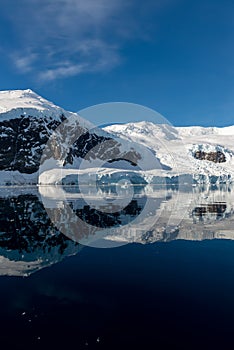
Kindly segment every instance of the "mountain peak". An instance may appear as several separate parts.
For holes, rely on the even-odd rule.
[[[41,111],[50,111],[51,109],[58,108],[57,106],[40,96],[36,93],[30,89],[25,89],[27,90],[12,90],[0,91],[0,114],[6,113],[13,110],[21,108],[28,109],[35,109]]]

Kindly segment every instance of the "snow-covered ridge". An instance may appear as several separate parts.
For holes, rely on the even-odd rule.
[[[232,126],[222,127],[202,127],[198,126],[182,127],[176,127],[176,129],[178,132],[178,134],[185,137],[186,136],[193,136],[212,135],[224,135],[222,136],[229,135],[234,135],[234,125],[230,125]]]
[[[184,127],[175,127],[171,125],[156,124],[144,121],[146,122],[122,124],[117,124],[105,127],[105,130],[113,133],[128,140],[140,143],[152,150],[161,163],[171,168],[171,171],[164,171],[164,176],[169,177],[189,174],[197,181],[206,182],[210,182],[212,177],[214,182],[219,181],[226,181],[226,178],[234,182],[234,126],[220,128],[216,127],[202,127],[198,126]],[[205,159],[198,159],[194,156],[196,151],[207,152],[220,152],[226,161],[221,163],[212,161]],[[151,182],[154,176],[158,176],[157,172],[152,173]],[[150,178],[150,174],[147,174],[147,178]]]
[[[140,140],[142,137],[142,142],[145,142],[144,137],[150,138],[151,137],[155,137],[169,140],[173,140],[178,138],[178,133],[177,129],[170,125],[162,124],[155,124],[152,122],[142,121],[142,122],[122,124],[114,124],[110,126],[108,126],[104,128],[106,131],[113,132],[122,136],[122,137],[126,136],[133,135]]]
[[[80,125],[87,128],[93,128],[93,124],[79,116],[77,113],[69,112],[42,97],[30,89],[24,90],[16,90],[0,91],[0,121],[2,121],[17,118],[21,115],[30,116],[42,117],[47,116],[47,118],[52,118],[55,120],[59,120],[60,116],[63,115],[66,117],[75,116],[79,119]]]
[[[171,138],[186,137],[193,136],[216,135],[234,135],[234,125],[223,127],[208,127],[196,126],[176,127],[172,125],[168,124],[156,124],[152,122],[144,121],[139,122],[132,122],[124,124],[114,124],[106,126],[104,129],[107,130],[114,131],[113,132],[122,134],[123,130],[128,134],[144,134],[148,136],[155,136],[159,137],[159,136],[170,139],[169,135],[171,135]]]
[[[94,128],[93,124],[79,116],[78,114],[67,111],[46,100],[30,90],[16,90],[12,91],[0,91],[0,184],[5,185],[13,185],[29,183],[36,184],[39,182],[38,175],[39,167],[42,162],[44,168],[40,168],[40,174],[56,163],[58,167],[73,169],[77,167],[86,156],[87,167],[92,168],[97,166],[101,162],[120,162],[119,167],[123,166],[123,160],[127,157],[130,166],[136,168],[139,166],[147,169],[155,163],[155,159],[154,154],[138,144],[134,144],[115,137],[98,128]],[[53,134],[53,138],[56,132],[56,142],[51,144],[51,148],[48,152],[50,156],[49,160],[42,156],[48,141]],[[51,163],[51,157],[55,162]]]
[[[0,113],[4,113],[17,108],[34,108],[43,111],[47,111],[51,109],[52,108],[59,108],[53,104],[54,103],[48,101],[31,90],[27,89],[28,90],[18,90],[0,91]]]
[[[30,89],[25,90],[20,90],[0,91],[0,120],[4,120],[13,119],[19,117],[19,115],[36,115],[38,116],[47,115],[47,117],[56,117],[64,113],[63,109],[57,106],[38,95]]]

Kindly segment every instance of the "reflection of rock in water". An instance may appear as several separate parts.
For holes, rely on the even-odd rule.
[[[127,240],[141,243],[152,243],[157,241],[161,241],[165,242],[178,239],[191,240],[218,239],[234,239],[234,232],[231,231],[234,226],[234,199],[234,195],[230,188],[209,188],[201,188],[198,186],[194,188],[183,188],[183,191],[168,190],[164,200],[160,205],[160,211],[153,210],[153,206],[150,214],[145,217],[145,222],[141,222],[138,229],[136,228],[132,234],[126,231],[124,233]],[[148,192],[152,198],[159,198],[162,194],[159,189],[147,186]],[[151,229],[143,231],[149,219],[155,216],[159,219],[152,224]]]
[[[227,207],[228,206],[224,203],[211,203],[213,204],[202,205],[194,208],[192,215],[199,218],[201,220],[203,220],[204,216],[206,216],[209,214],[213,214],[216,219],[225,218],[225,214]]]
[[[230,228],[234,223],[233,210],[233,193],[229,187],[212,187],[198,186],[194,188],[183,186],[181,190],[171,189],[166,186],[142,186],[133,191],[132,201],[122,209],[113,210],[112,203],[112,198],[124,197],[125,191],[127,199],[130,190],[118,188],[118,194],[115,186],[104,187],[101,193],[95,192],[97,196],[92,196],[92,186],[86,191],[88,202],[84,202],[82,196],[76,191],[66,191],[66,195],[68,207],[64,205],[63,195],[58,195],[59,188],[55,187],[49,188],[42,187],[41,191],[45,206],[50,214],[54,222],[60,223],[62,232],[69,233],[68,237],[84,244],[91,245],[89,239],[97,239],[101,238],[107,241],[129,243],[134,242],[146,244],[161,241],[165,242],[177,239],[196,240],[219,238],[234,238],[231,233]],[[104,211],[107,207],[111,211]],[[79,222],[75,221],[78,216]]]
[[[88,205],[84,205],[80,208],[75,210],[76,215],[83,221],[91,225],[98,227],[105,228],[119,226],[126,222],[126,218],[128,217],[128,223],[133,219],[140,214],[144,206],[138,201],[133,199],[127,206],[119,211],[114,211],[110,213],[106,213],[91,207]],[[71,205],[72,207],[72,202]]]
[[[42,204],[36,195],[25,194],[13,197],[0,198],[0,259],[1,263],[0,268],[0,274],[17,275],[26,275],[41,268],[52,264],[59,261],[64,257],[76,253],[79,249],[78,244],[70,240],[51,225],[50,220]]]
[[[36,194],[28,194],[12,195],[12,193],[5,194],[5,198],[0,198],[0,275],[27,275],[44,267],[55,263],[70,255],[77,253],[81,246],[77,243],[85,237],[95,236],[97,226],[104,234],[104,239],[112,241],[136,242],[145,244],[161,241],[165,242],[177,239],[198,240],[220,238],[234,239],[233,229],[234,225],[233,206],[233,193],[229,191],[214,190],[200,191],[197,187],[190,194],[190,202],[188,203],[188,192],[164,191],[158,188],[148,188],[148,198],[145,193],[147,189],[143,186],[141,195],[135,193],[130,203],[120,210],[114,207],[114,202],[106,202],[112,210],[108,212],[103,211],[102,197],[94,199],[90,204],[68,192],[69,198],[67,202],[73,216],[68,220],[69,214],[57,198],[54,203],[56,207],[56,220],[61,222],[70,232],[73,226],[76,234],[73,242],[69,237],[73,239],[72,235],[67,237],[52,225],[46,210]],[[85,230],[83,225],[77,226],[76,221],[71,221],[78,217],[82,223],[84,222],[90,225]],[[113,236],[110,232],[112,227],[117,228]],[[144,209],[148,210],[141,216]],[[140,217],[139,222],[134,220]],[[53,195],[56,193],[47,191]]]
[[[142,234],[138,242],[143,243],[153,243],[157,241],[166,242],[168,242],[176,239],[179,233],[179,229],[178,228],[174,228],[170,231],[163,229],[160,230],[158,227],[154,227],[151,231],[148,231]]]

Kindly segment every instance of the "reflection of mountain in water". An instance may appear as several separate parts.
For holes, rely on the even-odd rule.
[[[41,268],[52,264],[61,260],[66,256],[76,253],[79,249],[78,244],[70,240],[51,225],[50,220],[42,204],[37,195],[31,194],[20,194],[22,195],[0,198],[0,262],[0,274],[17,275],[26,275]]]
[[[0,200],[0,275],[27,275],[43,267],[48,266],[62,260],[65,257],[77,253],[80,248],[79,243],[89,242],[90,237],[92,242],[100,238],[106,242],[143,243],[166,242],[177,239],[194,240],[213,239],[217,238],[234,239],[234,198],[232,189],[195,187],[177,191],[170,188],[144,186],[135,188],[131,199],[125,206],[121,207],[116,199],[128,197],[129,188],[122,188],[117,190],[112,187],[99,188],[95,197],[92,188],[88,188],[86,201],[75,188],[66,189],[59,187],[49,187],[39,188],[44,202],[39,199],[38,192],[34,189],[31,194],[23,192],[17,193],[14,189],[9,193],[3,191]],[[54,222],[58,222],[58,229],[52,225],[49,216],[51,212],[54,217]],[[58,230],[65,227],[65,235]],[[80,220],[78,226],[76,219]]]
[[[47,198],[47,191],[49,191],[50,203],[50,209],[52,197],[55,201],[56,213],[56,218],[62,218],[63,225],[66,216],[70,216],[65,211],[63,204],[64,200],[60,191],[64,191],[66,199],[75,214],[83,221],[93,226],[87,227],[83,230],[79,230],[79,235],[74,234],[72,238],[85,244],[81,239],[97,235],[97,240],[99,234],[94,226],[102,228],[102,238],[107,241],[128,243],[132,242],[145,243],[152,243],[158,241],[168,241],[178,239],[198,240],[220,238],[234,239],[232,228],[234,223],[233,216],[233,193],[231,189],[222,187],[198,187],[193,188],[184,186],[180,191],[172,188],[146,186],[142,186],[141,192],[138,185],[134,191],[133,196],[130,202],[125,208],[118,211],[113,210],[107,214],[104,209],[111,208],[112,198],[124,198],[128,196],[128,188],[115,191],[112,186],[100,189],[99,187],[95,197],[91,187],[86,193],[88,202],[91,197],[91,205],[84,202],[82,197],[78,191],[55,187],[50,189],[42,189],[42,197]],[[66,231],[72,230],[71,223],[75,217],[71,215],[66,223]],[[115,227],[115,232],[109,229]],[[103,203],[103,197],[105,200],[105,206]]]

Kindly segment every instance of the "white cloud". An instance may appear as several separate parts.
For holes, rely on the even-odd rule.
[[[77,75],[86,72],[99,71],[112,68],[120,62],[120,57],[118,47],[115,43],[119,42],[118,33],[119,17],[126,6],[126,1],[122,0],[59,0],[55,1],[41,0],[22,0],[21,5],[16,6],[17,18],[14,13],[12,18],[13,24],[17,31],[20,41],[19,50],[10,55],[16,67],[22,73],[33,72],[39,79],[46,80],[52,80]]]
[[[128,40],[149,40],[148,30],[156,20],[154,15],[162,6],[177,0],[151,0],[147,3],[137,0],[16,0],[8,1],[2,0],[3,2],[8,3],[7,14],[10,24],[15,31],[15,37],[14,52],[9,53],[15,65],[21,73],[28,73],[33,74],[40,80],[51,80],[68,77],[87,72],[95,72],[113,68],[121,62],[121,50]],[[151,20],[147,21],[148,14]],[[13,6],[8,4],[13,2]]]
[[[72,76],[79,74],[85,71],[86,71],[87,67],[86,68],[85,64],[72,64],[72,63],[69,65],[61,66],[57,68],[48,69],[40,73],[39,78],[40,76],[40,80],[44,81],[54,80],[58,78],[60,78]]]
[[[95,72],[104,70],[108,70],[116,66],[121,60],[117,48],[111,45],[107,45],[103,42],[99,40],[81,40],[76,47],[74,44],[70,49],[67,45],[66,49],[70,54],[64,59],[57,60],[55,55],[61,55],[63,58],[63,51],[55,50],[54,52],[50,51],[51,58],[47,68],[40,72],[38,76],[41,81],[49,81],[61,78],[65,78],[83,73],[91,72]]]
[[[29,53],[22,56],[19,56],[19,54],[12,54],[11,57],[14,62],[17,69],[22,73],[27,73],[33,70],[33,64],[36,60],[37,59],[37,55],[34,53]]]

